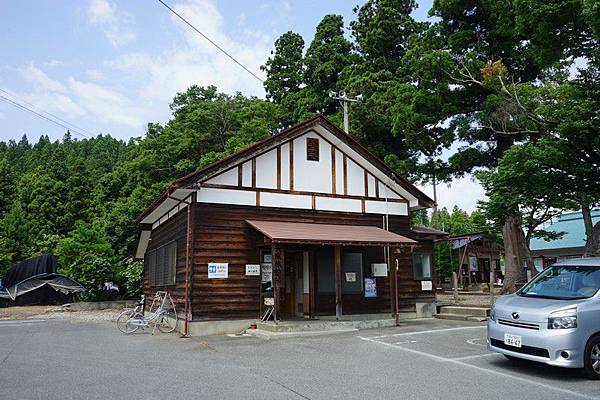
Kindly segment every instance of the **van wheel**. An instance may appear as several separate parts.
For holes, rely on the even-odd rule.
[[[596,336],[589,340],[586,346],[585,352],[584,367],[584,373],[588,378],[596,380],[600,380],[600,336]]]

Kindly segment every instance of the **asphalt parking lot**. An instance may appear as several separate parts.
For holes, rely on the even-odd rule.
[[[31,319],[27,320],[0,321],[0,386],[3,398],[34,399],[181,399],[185,398],[254,399],[361,399],[365,398],[394,399],[600,399],[600,383],[581,378],[578,371],[560,369],[525,362],[513,364],[500,355],[487,352],[485,348],[485,326],[477,323],[431,320],[414,321],[393,329],[367,330],[330,335],[266,340],[253,337],[215,337],[183,339],[174,334],[157,334],[152,337],[148,331],[127,335],[120,334],[114,325],[106,322],[81,322],[66,320]]]

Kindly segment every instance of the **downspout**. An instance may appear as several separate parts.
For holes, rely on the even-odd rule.
[[[189,312],[189,291],[190,269],[190,248],[191,230],[192,232],[191,223],[191,215],[192,201],[187,206],[187,224],[186,247],[186,258],[185,281],[185,288],[184,311],[185,318],[184,323],[184,330],[183,335],[184,337],[188,336]]]

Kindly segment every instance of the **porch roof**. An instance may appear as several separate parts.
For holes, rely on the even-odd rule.
[[[377,246],[385,246],[414,245],[419,242],[374,226],[342,225],[307,223],[249,220],[246,220],[247,223],[268,238],[277,243],[290,243],[348,245]]]

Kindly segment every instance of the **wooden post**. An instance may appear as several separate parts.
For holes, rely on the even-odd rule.
[[[341,249],[339,245],[335,245],[334,248],[334,256],[335,278],[335,294],[336,316],[337,320],[341,319],[342,315],[342,304],[341,275]]]
[[[281,313],[281,300],[282,292],[281,290],[283,282],[283,262],[284,252],[281,244],[272,243],[272,277],[273,285],[274,307],[274,320],[276,321],[280,319]]]
[[[457,304],[458,304],[458,279],[457,274],[454,270],[452,274],[453,289],[454,303]]]
[[[493,263],[493,259],[492,244],[490,244],[489,265],[489,277],[490,299],[490,306],[493,306],[494,302],[494,281],[495,273]]]

